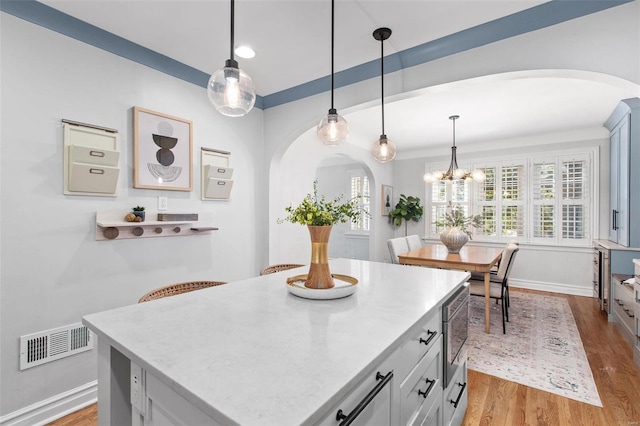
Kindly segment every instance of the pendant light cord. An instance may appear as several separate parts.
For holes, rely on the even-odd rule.
[[[455,124],[456,118],[452,118],[453,124],[453,147],[455,147]]]
[[[235,1],[231,0],[231,4],[230,23],[230,29],[231,33],[230,40],[230,59],[234,61],[234,12],[235,6],[234,8]]]
[[[335,109],[334,108],[334,18],[334,8],[335,0],[332,0],[331,19],[331,110]]]
[[[381,100],[382,122],[382,135],[385,135],[384,122],[384,68],[384,64],[383,45],[384,39],[380,39],[381,45]]]

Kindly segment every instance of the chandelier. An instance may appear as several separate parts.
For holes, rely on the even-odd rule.
[[[476,169],[471,172],[459,168],[457,163],[456,152],[457,148],[455,144],[455,121],[460,117],[457,115],[453,115],[448,118],[453,121],[453,142],[450,166],[446,172],[438,171],[426,173],[423,178],[426,183],[431,183],[439,181],[451,182],[458,180],[472,180],[480,182],[484,181],[486,177],[485,173],[480,169]]]

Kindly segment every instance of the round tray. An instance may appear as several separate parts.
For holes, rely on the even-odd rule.
[[[350,276],[338,274],[332,274],[335,286],[329,289],[314,289],[305,287],[304,284],[300,285],[296,283],[306,281],[308,275],[306,274],[287,278],[286,283],[287,288],[290,293],[298,297],[317,300],[330,300],[348,297],[356,292],[358,280],[355,278]]]

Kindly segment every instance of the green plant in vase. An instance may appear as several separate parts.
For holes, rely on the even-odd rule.
[[[139,206],[137,206],[132,208],[132,211],[135,216],[138,217],[143,221],[145,220],[145,207]]]
[[[344,194],[328,201],[324,195],[318,195],[317,180],[313,183],[313,193],[305,196],[299,205],[294,207],[290,205],[284,209],[289,214],[283,219],[278,219],[278,223],[290,222],[308,226],[312,243],[311,266],[305,282],[305,288],[326,289],[334,287],[333,279],[329,270],[328,259],[328,242],[332,226],[338,223],[345,223],[351,221],[360,221],[366,214],[367,218],[370,214],[360,206],[360,196],[344,201]]]
[[[442,242],[447,248],[450,253],[457,254],[464,245],[472,238],[471,229],[480,227],[482,223],[482,215],[475,215],[467,216],[461,206],[452,207],[450,203],[449,210],[441,220],[435,223],[440,227],[445,227],[445,230],[441,233],[440,238]]]

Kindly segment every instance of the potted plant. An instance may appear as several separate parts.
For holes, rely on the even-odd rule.
[[[462,207],[458,206],[453,208],[449,205],[450,211],[445,213],[444,218],[437,224],[447,228],[441,233],[440,238],[443,243],[447,248],[449,252],[454,254],[459,253],[460,249],[472,238],[471,228],[478,228],[481,224],[482,216],[478,215],[466,216]]]
[[[137,206],[132,208],[132,211],[135,216],[140,218],[141,220],[139,221],[143,222],[145,219],[145,207],[139,206]]]
[[[370,215],[367,211],[361,208],[358,197],[343,202],[344,194],[328,202],[324,195],[318,196],[317,179],[313,185],[313,194],[307,194],[299,205],[286,207],[285,211],[289,214],[283,219],[279,219],[277,223],[289,222],[308,226],[312,243],[312,252],[310,269],[305,282],[305,288],[326,289],[334,287],[333,279],[328,266],[328,241],[333,224],[344,223],[355,220],[359,220],[365,215]]]
[[[405,194],[401,194],[399,200],[394,209],[389,212],[389,221],[396,226],[401,226],[403,221],[405,225],[405,237],[407,234],[407,222],[410,220],[417,222],[421,219],[424,213],[423,207],[420,203],[420,198],[412,196],[406,196]]]

